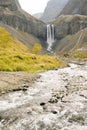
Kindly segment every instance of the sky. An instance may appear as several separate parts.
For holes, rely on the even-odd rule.
[[[43,12],[47,4],[47,2],[50,0],[19,0],[19,2],[22,8],[23,9],[27,12],[31,14],[35,14],[41,12]]]

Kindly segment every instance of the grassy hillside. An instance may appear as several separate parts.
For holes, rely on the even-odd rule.
[[[87,28],[83,29],[72,35],[69,35],[64,38],[65,39],[60,40],[56,48],[56,53],[63,56],[68,57],[83,58],[87,58]]]
[[[65,66],[66,64],[62,61],[60,59],[56,59],[58,58],[52,56],[52,57],[44,55],[45,56],[39,56],[41,55],[32,54],[29,49],[30,48],[28,48],[16,39],[11,36],[4,28],[0,27],[0,71],[21,71],[32,72],[32,73],[36,72],[40,72],[40,71],[52,69]]]

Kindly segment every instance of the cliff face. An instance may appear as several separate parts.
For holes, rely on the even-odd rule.
[[[84,29],[83,29],[72,35],[68,35],[58,42],[59,41],[57,41],[55,49],[55,52],[59,55],[63,55],[65,57],[69,57],[67,56],[72,57],[83,58],[87,58],[87,34],[86,36],[87,32],[87,28],[86,28]]]
[[[65,15],[70,14],[74,14],[87,15],[87,0],[69,0],[69,1],[60,14],[64,14]]]
[[[56,19],[57,15],[59,15],[59,14],[67,3],[69,1],[67,0],[50,0],[47,5],[47,7],[46,7],[44,12],[41,18],[40,19],[45,22],[49,22],[55,20],[55,17]]]
[[[61,15],[61,16],[57,18],[59,19],[55,19],[57,20],[52,23],[55,25],[55,36],[57,40],[61,40],[63,38],[68,35],[71,35],[76,33],[80,30],[87,27],[87,16],[79,15]]]
[[[55,22],[52,23],[55,25],[55,41],[56,41],[53,45],[54,50],[58,53],[62,52],[64,51],[68,53],[69,51],[75,47],[77,47],[76,45],[78,42],[78,48],[81,47],[85,47],[83,46],[87,44],[87,40],[86,35],[84,36],[83,34],[85,33],[87,31],[87,20],[87,16],[83,15],[60,15],[62,16],[58,17],[58,20],[57,18]],[[81,34],[82,30],[86,30],[86,31],[84,31],[82,32],[84,33],[82,34]],[[83,37],[83,39],[81,38],[82,37]],[[80,36],[82,35],[83,35],[83,36]],[[79,38],[79,42],[78,40]]]
[[[87,3],[87,0],[69,0],[68,2],[63,9],[56,19],[53,23],[55,26],[55,35],[56,43],[54,45],[55,50],[59,53],[65,51],[65,52],[69,52],[72,48],[73,50],[75,49],[80,47],[84,48],[87,43],[86,34],[85,37],[83,34],[86,33],[87,29],[87,5],[86,7]],[[76,44],[78,43],[78,47],[77,46]],[[84,41],[85,38],[85,43]],[[82,34],[83,36],[81,36]],[[79,38],[79,42],[78,40]],[[82,32],[83,30],[83,33]]]
[[[0,22],[6,24],[4,25],[8,25],[19,31],[20,31],[33,35],[35,37],[40,38],[38,39],[46,41],[46,35],[45,37],[46,28],[45,24],[42,22],[36,19],[35,18],[24,11],[22,10],[19,4],[18,0],[0,0]]]

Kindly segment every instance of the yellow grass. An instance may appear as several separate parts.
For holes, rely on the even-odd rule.
[[[87,51],[85,47],[85,50],[76,50],[75,53],[75,58],[79,58],[84,59],[82,58],[87,58]]]
[[[24,71],[33,73],[42,71],[46,70],[53,69],[60,67],[66,66],[66,64],[62,61],[53,56],[49,56],[45,55],[43,56],[30,53],[29,47],[28,49],[24,44],[23,44],[16,39],[11,36],[4,28],[0,27],[0,71]]]

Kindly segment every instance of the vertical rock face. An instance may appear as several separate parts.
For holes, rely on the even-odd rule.
[[[53,23],[55,26],[55,43],[53,44],[53,48],[56,52],[60,54],[62,51],[62,54],[68,52],[72,49],[74,48],[75,50],[77,46],[77,48],[83,47],[85,48],[86,43],[87,45],[87,39],[85,33],[86,33],[87,29],[87,16],[85,15],[80,15],[76,14],[74,15],[62,15],[57,18],[56,21],[53,22]],[[86,31],[84,31],[85,29]]]
[[[45,41],[45,36],[46,28],[44,23],[36,19],[35,18],[24,11],[22,10],[19,4],[18,0],[0,0],[0,22],[1,22],[14,28],[17,30],[25,32],[33,35],[34,36],[39,38],[43,40],[44,39]]]
[[[59,17],[58,16],[58,20],[57,18],[55,22],[54,20],[55,30],[55,36],[57,40],[60,40],[69,35],[72,35],[76,33],[82,29],[87,28],[87,16],[79,15],[63,15]]]
[[[42,21],[47,22],[53,21],[55,18],[56,17],[57,17],[67,3],[69,1],[67,0],[50,0],[47,5],[47,7],[46,7],[42,17],[41,18]]]
[[[64,8],[62,12],[60,13],[65,15],[70,14],[74,14],[87,15],[87,0],[69,0],[69,1],[65,7]]]
[[[56,27],[55,31],[55,35],[56,39],[60,40],[69,35],[72,35],[76,33],[82,29],[87,28],[87,15],[86,17],[87,13],[87,5],[86,7],[87,3],[87,0],[69,0],[69,1],[66,6],[65,6],[63,10],[60,14],[60,16],[58,16],[54,22],[54,24]],[[79,15],[80,14],[82,15]]]

